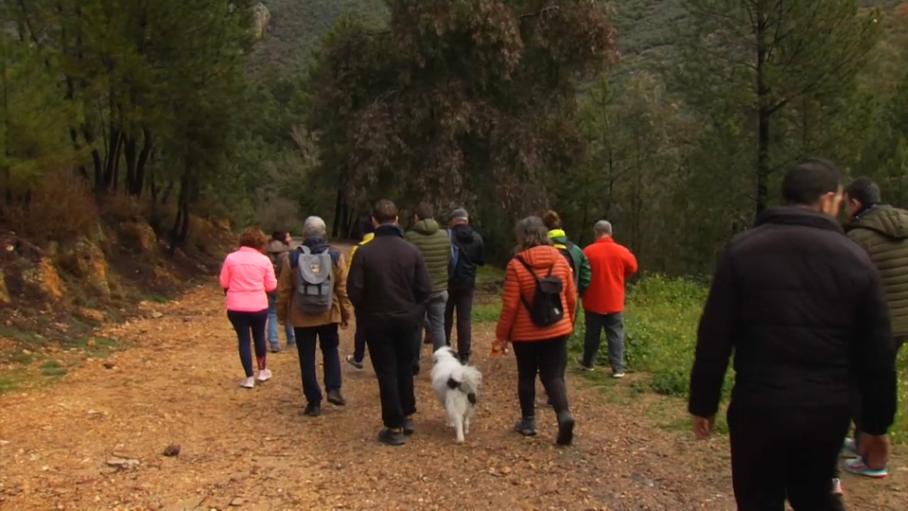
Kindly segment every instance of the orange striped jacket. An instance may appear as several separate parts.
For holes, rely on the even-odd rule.
[[[524,251],[519,254],[533,269],[537,277],[544,277],[552,267],[552,275],[560,278],[564,285],[561,297],[565,315],[559,322],[551,326],[542,328],[533,323],[521,297],[528,303],[532,302],[536,284],[535,280],[525,267],[515,258],[508,263],[502,296],[502,309],[496,331],[497,339],[504,341],[519,342],[546,340],[570,335],[573,330],[573,322],[576,311],[576,290],[571,268],[562,254],[553,246],[537,246]]]

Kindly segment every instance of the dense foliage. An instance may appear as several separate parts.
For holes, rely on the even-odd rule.
[[[237,224],[259,223],[265,228],[296,228],[304,214],[325,215],[337,236],[355,235],[356,220],[378,196],[391,196],[408,209],[421,200],[433,200],[442,211],[465,204],[473,213],[494,252],[504,257],[513,242],[509,227],[515,218],[550,206],[560,211],[575,242],[588,242],[593,220],[611,218],[621,239],[639,254],[645,269],[678,274],[708,272],[716,253],[731,236],[751,224],[755,212],[775,202],[780,172],[800,157],[823,156],[839,162],[852,176],[867,174],[879,180],[888,201],[905,207],[908,195],[908,3],[895,1],[783,2],[779,0],[452,0],[262,0],[272,14],[263,41],[253,40],[253,0],[139,0],[125,4],[108,0],[0,0],[0,181],[7,224],[47,206],[36,198],[59,196],[43,188],[69,181],[80,191],[87,185],[101,205],[113,195],[129,195],[149,206],[152,224],[176,245],[186,238],[190,212],[229,217]]]

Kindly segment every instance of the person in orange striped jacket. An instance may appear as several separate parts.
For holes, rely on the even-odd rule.
[[[522,415],[514,430],[528,437],[536,434],[535,411],[535,378],[538,373],[555,412],[558,424],[557,444],[569,446],[573,437],[574,419],[570,411],[562,369],[566,355],[565,345],[572,332],[577,303],[577,293],[570,266],[548,237],[548,231],[540,217],[531,216],[518,222],[515,231],[518,245],[515,256],[507,266],[502,298],[502,311],[497,325],[494,352],[504,352],[508,342],[513,344],[518,372],[518,394]],[[531,317],[529,308],[533,307],[538,279],[554,277],[562,282],[560,295],[563,315],[549,326],[538,326]]]

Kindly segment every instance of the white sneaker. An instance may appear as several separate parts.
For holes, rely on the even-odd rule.
[[[255,384],[254,382],[254,378],[250,376],[250,377],[244,379],[240,384],[240,386],[247,389],[250,389],[254,388]]]
[[[625,377],[625,372],[621,371],[620,372],[616,372],[612,374],[612,378],[619,379],[621,379]]]
[[[257,379],[260,382],[264,382],[272,378],[272,372],[268,369],[264,369],[259,372]]]

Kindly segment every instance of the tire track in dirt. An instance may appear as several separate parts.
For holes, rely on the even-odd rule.
[[[717,510],[733,508],[725,437],[698,444],[687,435],[658,428],[646,415],[647,399],[624,404],[612,403],[574,373],[569,375],[569,394],[578,423],[574,447],[554,447],[555,415],[543,405],[538,412],[540,436],[525,439],[510,431],[518,412],[513,359],[487,359],[493,324],[475,325],[476,363],[485,376],[478,417],[465,446],[457,446],[429,389],[429,348],[423,351],[423,373],[418,380],[417,433],[401,448],[385,447],[374,440],[380,424],[377,388],[371,369],[357,373],[344,366],[345,409],[325,405],[321,418],[301,417],[303,403],[296,352],[268,356],[275,379],[250,391],[238,388],[241,372],[232,331],[223,312],[221,292],[214,285],[197,287],[176,301],[156,307],[164,316],[108,326],[99,334],[133,341],[134,346],[105,360],[113,370],[92,359],[49,388],[0,395],[0,509],[500,509]],[[899,509],[908,499],[906,470],[894,465],[894,475],[885,481],[845,480],[852,509]],[[122,471],[105,463],[113,455],[140,460],[138,468]],[[352,329],[342,332],[342,353],[352,352]],[[172,442],[182,446],[179,457],[164,457],[161,452]]]

